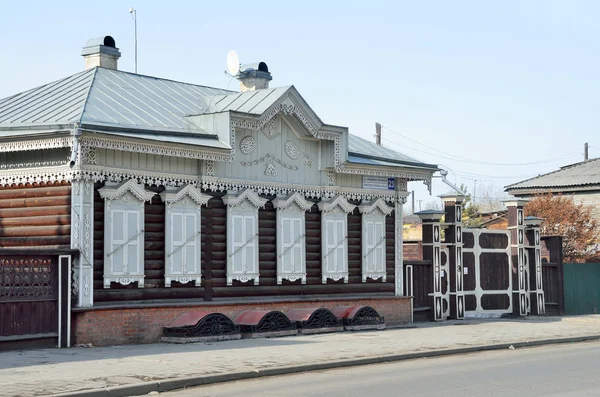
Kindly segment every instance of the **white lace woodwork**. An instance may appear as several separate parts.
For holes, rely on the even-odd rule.
[[[347,214],[353,211],[355,206],[351,204],[342,196],[338,196],[332,200],[323,201],[319,202],[318,206],[322,213],[322,229],[321,233],[322,237],[322,283],[326,284],[328,278],[336,281],[343,279],[346,284],[348,281],[348,246],[347,223]]]
[[[207,204],[211,197],[202,193],[196,188],[191,185],[187,185],[175,191],[164,190],[160,195],[165,204],[165,218],[166,222],[165,239],[165,287],[171,287],[172,280],[184,284],[194,282],[195,286],[201,286],[201,206]]]
[[[258,209],[263,207],[268,200],[260,197],[253,190],[247,189],[239,193],[229,193],[223,197],[223,201],[227,207],[227,285],[231,286],[234,280],[244,283],[253,280],[255,285],[259,285],[258,250]]]
[[[395,217],[395,296],[405,296],[404,285],[404,273],[403,250],[403,205],[406,200],[405,194],[408,194],[404,191],[399,192],[399,196],[395,203],[395,209],[394,213]],[[412,278],[407,280],[407,285],[412,285]],[[412,295],[412,288],[409,293]],[[410,276],[412,277],[412,271]]]
[[[91,181],[73,181],[71,193],[71,248],[79,251],[79,255],[74,258],[73,275],[74,288],[77,293],[76,307],[89,307],[93,306],[93,286],[90,280],[93,280],[93,255],[94,247],[93,243],[94,239],[93,235],[94,213],[94,183]]]
[[[151,200],[155,193],[147,191],[133,179],[115,186],[106,186],[98,190],[101,197],[105,200],[104,249],[104,288],[110,288],[111,282],[127,285],[137,281],[139,289],[144,287],[144,203]]]
[[[393,209],[386,204],[384,200],[379,199],[372,203],[368,202],[360,205],[359,210],[362,214],[362,281],[365,282],[370,278],[375,280],[380,279],[384,282],[386,281],[386,237],[385,226],[386,216],[391,214]]]
[[[283,196],[279,196],[272,202],[277,212],[277,283],[281,285],[283,278],[293,282],[300,280],[302,284],[306,284],[306,265],[305,212],[312,207],[312,203],[306,200],[300,193],[295,193],[287,197]]]
[[[73,146],[73,137],[69,136],[62,136],[64,137],[40,139],[36,139],[21,141],[0,142],[0,152],[11,152],[20,151],[39,150],[61,148]]]

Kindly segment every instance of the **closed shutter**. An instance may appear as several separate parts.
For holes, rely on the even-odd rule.
[[[337,220],[326,220],[325,228],[326,234],[326,249],[325,253],[326,271],[332,273],[336,271],[336,254],[335,249],[337,242],[337,228],[336,230]]]
[[[243,265],[244,272],[254,273],[258,273],[257,252],[257,238],[255,238],[256,216],[244,216],[244,243],[248,243],[243,247],[244,255],[243,254],[244,262],[244,267]]]
[[[139,251],[142,237],[140,223],[140,215],[138,211],[129,211],[114,208],[111,214],[112,237],[110,250],[111,268],[113,274],[122,275],[135,274],[139,273],[140,265],[140,256]]]
[[[243,246],[245,242],[244,235],[245,235],[244,220],[244,216],[238,215],[232,215],[232,230],[228,231],[233,235],[232,241],[232,255],[231,259],[232,265],[232,269],[233,273],[238,274],[243,273],[243,259],[244,257]]]
[[[385,272],[385,244],[384,240],[385,232],[385,225],[383,221],[374,222],[374,234],[375,242],[376,246],[373,253],[373,271],[378,272]]]
[[[366,268],[368,272],[375,272],[374,248],[375,250],[375,222],[367,221],[366,224],[365,236],[366,240],[366,251],[364,260],[366,263]]]
[[[171,244],[167,252],[170,253],[170,274],[177,275],[194,274],[198,273],[200,259],[198,255],[200,238],[198,231],[198,215],[191,211],[171,211]]]
[[[292,227],[293,219],[287,218],[282,220],[282,226],[280,231],[280,235],[282,239],[282,248],[283,254],[281,259],[282,265],[282,269],[284,273],[292,273],[294,265],[293,264],[293,254],[291,246],[294,241],[294,232]]]
[[[127,239],[128,241],[126,245],[123,249],[126,253],[127,263],[127,274],[137,274],[141,273],[142,262],[140,259],[140,253],[143,242],[143,235],[141,231],[140,219],[141,215],[139,211],[127,211]]]
[[[334,258],[335,262],[335,271],[342,272],[346,272],[344,264],[345,260],[345,249],[346,243],[342,241],[345,237],[346,233],[346,222],[338,219],[335,223],[335,229],[336,231],[334,243],[336,247],[335,250],[335,254]]]
[[[125,261],[125,249],[116,249],[128,239],[124,236],[128,236],[126,217],[126,211],[123,210],[113,209],[111,216],[112,238],[110,241],[109,251],[111,260],[111,274],[123,274],[126,272]]]
[[[292,238],[294,242],[293,246],[290,250],[292,254],[292,272],[300,272],[304,273],[304,260],[303,256],[304,248],[304,239],[302,238],[303,220],[297,218],[292,220],[292,227],[290,228],[292,232]]]

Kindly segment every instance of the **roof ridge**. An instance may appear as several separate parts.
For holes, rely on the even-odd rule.
[[[516,186],[536,179],[541,178],[575,168],[600,160],[600,158],[595,158],[559,167],[559,169],[522,180],[509,185],[504,186],[505,190],[513,189],[530,188],[534,188],[529,186],[521,187]],[[567,185],[559,185],[562,186],[569,186]]]
[[[78,124],[81,125],[83,121],[83,119],[88,102],[90,97],[90,93],[92,89],[94,83],[96,79],[96,77],[98,73],[98,67],[94,67],[93,70],[93,75],[92,79],[89,84],[88,90],[86,94],[84,104],[79,117]]]
[[[227,94],[216,94],[219,95],[227,95],[236,93],[240,93],[237,91],[210,86],[200,84],[192,83],[176,80],[160,77],[131,72],[123,70],[115,69],[100,67],[99,66],[95,68],[98,68],[104,70],[126,74],[135,76],[139,76],[145,78],[150,78],[165,81],[169,81],[175,83],[188,85],[192,86],[212,89],[227,92]]]

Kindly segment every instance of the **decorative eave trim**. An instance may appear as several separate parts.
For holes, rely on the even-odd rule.
[[[233,193],[229,193],[225,195],[222,199],[225,205],[232,207],[236,206],[246,200],[251,202],[255,207],[259,208],[263,208],[269,200],[261,197],[255,192],[251,189],[246,189],[242,192],[237,194]]]
[[[351,213],[357,206],[350,204],[344,196],[338,195],[331,201],[322,201],[318,203],[318,208],[319,206],[320,211],[327,213],[338,207],[343,211],[347,213]]]
[[[73,137],[69,136],[64,136],[60,137],[46,138],[23,140],[4,142],[0,142],[0,152],[11,152],[35,150],[42,150],[60,148],[71,147],[73,144]]]
[[[288,195],[294,192],[298,192],[304,196],[318,199],[325,198],[332,198],[338,195],[344,195],[347,199],[354,200],[373,200],[378,198],[382,198],[389,202],[395,202],[398,198],[398,192],[394,191],[380,190],[369,190],[350,188],[335,186],[308,186],[293,184],[286,184],[275,182],[271,182],[240,180],[227,179],[205,176],[200,178],[202,189],[210,191],[224,191],[235,190],[239,191],[249,188],[256,190],[258,194],[280,195]]]
[[[194,149],[187,147],[168,146],[159,144],[146,143],[136,142],[135,139],[122,139],[84,136],[81,139],[81,145],[85,147],[93,147],[97,148],[156,155],[185,158],[219,161],[228,161],[231,155],[232,149],[218,149],[216,148],[212,151],[208,149]]]
[[[425,172],[413,172],[404,170],[400,171],[387,168],[383,169],[381,168],[375,169],[366,167],[354,166],[350,166],[343,164],[335,169],[336,173],[359,175],[391,177],[405,179],[409,181],[422,181],[427,186],[430,193],[431,193],[431,187],[433,171],[431,173]]]
[[[305,211],[309,210],[312,207],[313,203],[306,200],[299,192],[295,192],[287,198],[282,198],[278,197],[272,201],[275,208],[280,210],[284,210],[290,207],[294,203],[300,208]]]
[[[387,205],[383,199],[378,199],[371,203],[364,203],[358,206],[360,212],[364,214],[370,214],[377,210],[386,216],[391,214],[394,208]]]
[[[131,179],[116,186],[106,186],[99,189],[98,191],[101,197],[108,200],[118,200],[125,194],[129,191],[137,198],[143,202],[147,201],[151,201],[152,197],[157,193],[146,191],[142,185],[138,184],[136,180]]]
[[[34,168],[24,169],[13,169],[6,171],[0,171],[0,186],[4,186],[16,184],[37,183],[52,183],[65,181],[69,182],[73,180],[74,173],[66,164],[65,166],[55,167]]]
[[[168,204],[172,204],[176,203],[182,199],[186,196],[188,196],[195,202],[199,205],[206,205],[211,198],[211,196],[201,193],[197,188],[189,184],[176,191],[163,191],[160,195],[162,201]]]

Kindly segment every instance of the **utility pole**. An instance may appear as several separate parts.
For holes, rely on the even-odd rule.
[[[412,214],[416,213],[415,212],[415,193],[413,189],[411,193],[412,197]]]
[[[137,12],[132,6],[129,10],[129,13],[132,14],[132,17],[134,21],[134,46],[135,66],[135,72],[137,75],[137,66],[138,62],[137,57]]]
[[[587,141],[584,145],[584,161],[587,161],[588,159],[588,145]]]
[[[381,129],[382,127],[380,123],[376,122],[375,124],[376,128],[376,144],[380,146],[381,146]]]

